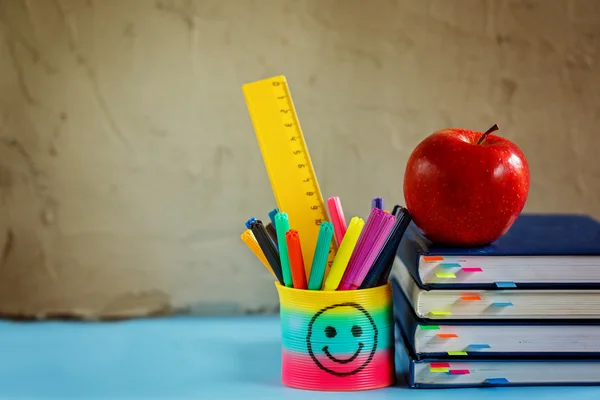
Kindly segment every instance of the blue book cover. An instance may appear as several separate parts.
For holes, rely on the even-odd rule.
[[[497,283],[507,283],[509,288],[600,288],[600,222],[586,215],[572,214],[522,214],[504,236],[490,245],[481,247],[450,247],[433,244],[425,238],[414,224],[410,226],[399,245],[397,254],[420,287],[425,289],[446,288],[478,288],[485,289],[502,287]]]

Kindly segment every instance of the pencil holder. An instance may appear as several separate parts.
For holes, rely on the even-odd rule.
[[[294,388],[323,391],[355,391],[382,388],[394,384],[395,380],[392,299],[391,284],[364,290],[332,291],[300,290],[286,287],[276,283],[280,301],[280,311],[282,342],[282,381],[284,385]]]

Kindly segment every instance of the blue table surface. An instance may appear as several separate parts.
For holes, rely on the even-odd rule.
[[[463,400],[469,396],[479,399],[564,399],[566,395],[576,396],[578,400],[600,400],[600,387],[541,387],[427,390],[408,388],[402,383],[390,388],[373,391],[350,393],[311,392],[287,388],[280,383],[280,355],[279,318],[270,316],[250,316],[246,317],[177,317],[101,323],[55,322],[18,322],[0,321],[0,399],[26,398],[31,399],[262,399],[400,399],[404,400],[423,399]]]

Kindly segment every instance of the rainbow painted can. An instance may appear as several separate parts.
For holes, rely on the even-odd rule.
[[[284,385],[300,389],[324,391],[355,391],[382,388],[395,383],[394,347],[394,335],[391,284],[365,290],[331,291],[299,290],[286,287],[276,283],[280,301],[280,310],[282,341],[282,381]]]

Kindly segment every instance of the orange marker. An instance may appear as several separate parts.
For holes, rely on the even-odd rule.
[[[293,283],[293,288],[307,290],[307,283],[302,252],[298,231],[293,229],[291,229],[286,232],[286,240]]]
[[[248,229],[241,234],[241,239],[273,276],[276,277],[273,271],[256,240],[251,230]]]

